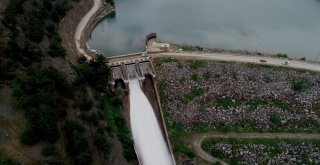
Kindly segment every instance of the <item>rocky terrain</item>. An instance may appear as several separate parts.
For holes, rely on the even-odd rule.
[[[221,158],[230,162],[248,165],[253,164],[320,164],[320,150],[319,145],[313,143],[305,142],[283,142],[261,143],[251,143],[225,142],[221,141],[213,144],[206,150],[214,156]]]
[[[177,123],[181,124],[185,127],[192,128],[205,125],[216,129],[244,131],[247,130],[277,131],[282,130],[319,131],[320,125],[320,121],[319,117],[320,111],[320,75],[311,72],[291,69],[282,67],[276,67],[263,65],[217,62],[191,61],[180,61],[173,59],[161,59],[156,62],[157,68],[160,93],[162,100],[162,105],[166,114],[168,114],[168,122],[172,124]]]

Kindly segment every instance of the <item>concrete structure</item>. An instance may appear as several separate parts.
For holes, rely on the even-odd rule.
[[[122,80],[126,83],[128,83],[129,79],[132,78],[136,77],[140,80],[144,80],[145,79],[145,75],[150,75],[154,77],[156,76],[154,68],[152,62],[150,61],[150,57],[142,53],[140,53],[136,54],[124,55],[115,57],[111,57],[108,64],[110,68],[111,72],[111,85],[114,86],[116,82],[116,80]]]

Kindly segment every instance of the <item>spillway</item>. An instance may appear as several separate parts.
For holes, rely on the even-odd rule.
[[[146,96],[143,92],[140,86],[138,79],[131,79],[129,81],[130,95],[129,93],[130,105],[130,119],[135,149],[140,162],[143,165],[174,165],[168,149],[163,135],[162,134],[161,130],[153,109],[149,101]]]

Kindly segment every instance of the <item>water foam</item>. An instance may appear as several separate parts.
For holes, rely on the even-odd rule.
[[[172,165],[173,162],[166,144],[160,128],[152,107],[149,101],[141,89],[138,79],[134,79],[129,81],[130,94],[129,99],[130,97],[130,114],[131,126],[134,142],[136,152],[139,158],[140,163],[144,165]]]

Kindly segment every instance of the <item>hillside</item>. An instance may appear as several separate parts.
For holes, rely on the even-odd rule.
[[[61,45],[62,40],[58,33],[60,20],[74,7],[84,3],[78,0],[53,0],[49,1],[33,0],[11,0],[9,1],[1,1],[0,48],[0,89],[1,93],[0,108],[0,164],[113,164],[117,163],[122,164],[136,163],[136,159],[130,134],[120,109],[117,95],[111,93],[107,87],[109,70],[105,63],[105,58],[99,57],[93,61],[89,61],[79,58],[77,64],[73,65],[65,59],[66,53],[65,47]]]

